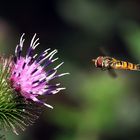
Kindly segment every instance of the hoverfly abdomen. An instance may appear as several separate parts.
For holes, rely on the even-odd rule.
[[[140,71],[140,64],[137,64],[136,66],[135,64],[136,70]]]
[[[122,69],[123,69],[126,70],[124,69],[129,70],[139,70],[139,69],[138,65],[128,62],[122,61],[123,62],[123,66]]]
[[[138,66],[137,65],[132,63],[128,63],[128,69],[131,70],[138,70]]]
[[[117,69],[128,70],[140,70],[140,66],[129,62],[123,61],[119,61],[118,59],[118,61],[113,63],[112,66],[113,69]]]
[[[116,63],[116,68],[114,69],[128,69],[128,62],[123,61],[119,61],[119,59]]]

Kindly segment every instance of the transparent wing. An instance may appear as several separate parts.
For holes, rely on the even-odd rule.
[[[114,69],[108,69],[108,72],[111,77],[116,78],[117,78],[118,75],[117,74]]]
[[[101,47],[99,48],[101,53],[102,53],[103,56],[109,56],[109,51],[106,51],[108,50],[104,47]]]

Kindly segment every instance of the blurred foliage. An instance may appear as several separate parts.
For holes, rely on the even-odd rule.
[[[126,43],[126,46],[127,44],[129,51],[134,55],[132,56],[136,56],[136,57],[139,61],[140,63],[140,56],[139,58],[140,52],[140,28],[139,24],[138,24],[134,22],[128,21],[128,22],[121,25],[121,35]]]
[[[4,29],[0,33],[0,51],[13,54],[14,43],[18,40],[22,32],[29,33],[30,38],[36,31],[39,35],[41,40],[41,45],[36,51],[40,51],[47,47],[56,48],[59,50],[60,57],[65,63],[62,69],[62,72],[67,71],[71,73],[69,76],[64,77],[60,80],[67,89],[65,91],[53,96],[48,96],[48,102],[54,105],[54,110],[50,110],[46,109],[44,113],[34,126],[29,128],[27,131],[18,137],[9,134],[7,139],[22,140],[28,139],[33,140],[45,139],[50,140],[133,140],[139,140],[140,123],[140,97],[139,93],[140,89],[139,83],[140,83],[139,72],[117,71],[118,77],[115,79],[109,76],[108,73],[95,68],[91,61],[92,58],[102,55],[99,49],[100,47],[104,47],[109,50],[110,56],[136,63],[140,62],[140,2],[136,0],[117,0],[113,1],[109,0],[51,0],[53,1],[37,2],[33,1],[30,3],[24,1],[23,5],[17,3],[12,6],[18,7],[12,9],[13,12],[9,12],[4,9],[5,14],[2,15],[5,24],[0,25],[0,29]]]
[[[101,1],[83,0],[70,0],[72,1],[66,0],[59,0],[58,6],[60,14],[70,23],[68,24],[72,23],[82,28],[86,31],[96,34],[101,34],[105,36],[107,35],[106,32],[110,33],[109,32],[113,29],[113,27],[116,23],[120,15],[120,14],[117,10],[116,5],[113,6],[106,3],[105,2],[101,3]]]

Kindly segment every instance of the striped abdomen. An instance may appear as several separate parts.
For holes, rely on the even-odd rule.
[[[129,62],[123,61],[117,61],[113,63],[112,62],[111,67],[115,69],[129,70],[139,70],[140,72],[140,65],[138,64],[134,64]]]

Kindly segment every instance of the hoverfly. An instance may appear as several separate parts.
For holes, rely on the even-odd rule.
[[[92,59],[92,63],[93,61],[96,67],[101,69],[102,70],[109,70],[114,77],[116,77],[116,74],[112,71],[115,70],[129,70],[136,71],[140,71],[140,64],[135,64],[125,61],[118,60],[114,58],[107,56],[100,56],[95,59]]]

